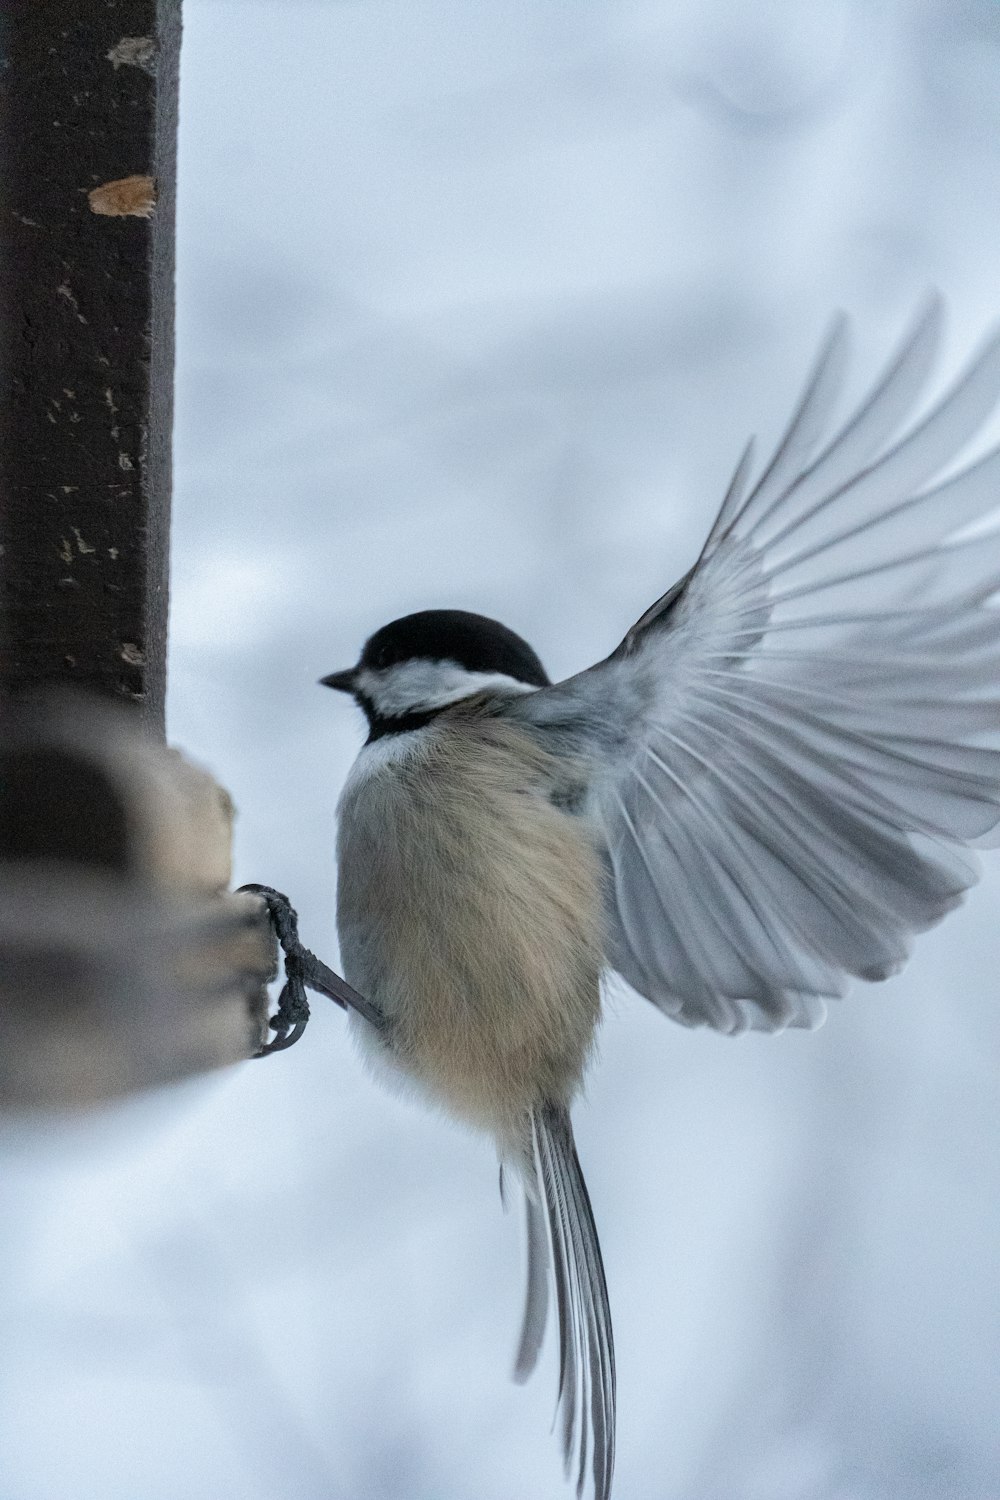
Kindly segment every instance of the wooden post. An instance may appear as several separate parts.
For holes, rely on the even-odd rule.
[[[164,709],[173,359],[174,218],[180,0],[6,0],[0,15],[0,682],[10,691],[57,681],[134,702],[150,730],[163,736]]]
[[[228,894],[232,807],[223,789],[163,745],[172,413],[174,218],[180,0],[7,0],[0,9],[0,1107],[17,1108],[86,1104],[249,1057],[267,1036],[267,983],[277,964],[267,910],[260,897]]]

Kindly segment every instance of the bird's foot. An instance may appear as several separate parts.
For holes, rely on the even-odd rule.
[[[261,1046],[256,1056],[265,1056],[286,1049],[299,1040],[305,1029],[310,1013],[306,990],[311,989],[328,997],[346,1009],[354,1009],[376,1027],[382,1028],[383,1020],[381,1012],[303,945],[299,936],[297,915],[286,895],[270,887],[257,884],[248,884],[239,888],[241,892],[258,896],[266,905],[272,927],[283,954],[285,982],[280,994],[276,1013],[268,1020],[275,1038]]]

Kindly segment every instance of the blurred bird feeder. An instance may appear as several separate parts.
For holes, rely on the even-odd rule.
[[[228,794],[163,744],[173,359],[174,212],[180,0],[51,0],[5,7],[0,23],[0,627],[0,1106],[80,1104],[252,1056],[267,1033],[267,982],[277,967],[266,907],[256,896],[229,894],[231,817]]]

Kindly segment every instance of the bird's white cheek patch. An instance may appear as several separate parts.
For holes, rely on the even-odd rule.
[[[495,689],[510,692],[533,692],[535,688],[503,673],[471,672],[455,662],[412,660],[399,663],[379,672],[365,667],[358,673],[356,690],[372,703],[378,715],[384,718],[397,718],[413,712],[440,709],[479,692]]]

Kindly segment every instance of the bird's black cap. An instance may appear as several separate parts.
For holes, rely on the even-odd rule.
[[[545,686],[549,680],[538,656],[526,641],[501,623],[477,614],[458,610],[425,610],[405,616],[383,627],[368,639],[359,665],[377,671],[408,660],[454,661],[470,672],[501,673],[531,686]]]

